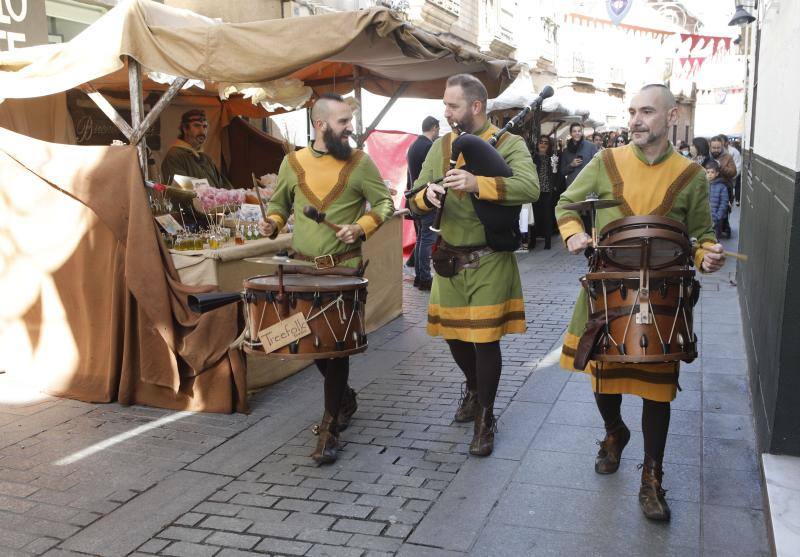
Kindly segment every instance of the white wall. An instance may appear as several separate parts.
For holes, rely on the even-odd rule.
[[[770,1],[762,3],[766,7],[760,17],[761,29],[761,42],[759,56],[758,85],[753,150],[757,154],[792,170],[800,171],[800,73],[797,69],[800,65],[800,35],[797,24],[800,19],[800,2]]]

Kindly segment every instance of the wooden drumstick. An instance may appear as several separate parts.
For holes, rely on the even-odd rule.
[[[732,257],[740,261],[747,262],[750,256],[741,253],[723,250],[723,254],[728,257]],[[693,246],[701,247],[703,246],[698,246],[697,238],[691,238],[690,241]]]
[[[724,250],[723,254],[727,256],[732,257],[744,262],[748,261],[748,255]]]
[[[315,207],[311,206],[305,206],[303,209],[303,214],[310,219],[320,224],[323,224],[327,226],[337,233],[341,230],[340,226],[330,222],[331,221],[326,220],[326,213],[318,211]]]

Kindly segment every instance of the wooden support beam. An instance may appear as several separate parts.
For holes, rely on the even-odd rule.
[[[129,141],[133,132],[133,130],[126,120],[122,117],[104,96],[88,83],[81,86],[80,88],[117,127]]]
[[[176,77],[166,92],[161,97],[149,112],[139,126],[137,126],[130,137],[130,141],[131,145],[137,145],[147,132],[155,121],[172,100],[176,96],[188,79],[184,77]]]
[[[368,136],[379,124],[382,119],[395,103],[403,94],[410,84],[409,82],[402,82],[373,121],[366,129],[363,134],[358,137],[358,143],[359,147],[362,147]]]
[[[358,105],[358,109],[355,114],[355,133],[358,144],[362,144],[363,124],[363,108],[362,99],[361,80],[360,76],[361,72],[359,67],[354,65],[353,68],[354,90],[354,95]]]
[[[130,101],[131,109],[131,124],[134,129],[138,129],[141,125],[144,119],[144,113],[142,83],[141,66],[136,60],[129,56],[127,57],[129,80]],[[148,163],[146,138],[142,136],[136,146],[139,153],[139,160],[144,179],[148,180]]]

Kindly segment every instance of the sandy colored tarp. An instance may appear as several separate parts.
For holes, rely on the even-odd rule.
[[[0,96],[11,98],[44,96],[68,90],[87,82],[102,81],[101,85],[127,84],[124,56],[129,56],[141,63],[146,71],[203,80],[207,84],[260,84],[291,76],[301,78],[313,87],[324,89],[352,74],[352,65],[365,69],[363,87],[378,94],[391,94],[401,82],[412,82],[405,95],[432,98],[441,97],[444,78],[457,73],[472,73],[486,84],[491,97],[497,95],[517,75],[513,60],[499,60],[422,31],[404,22],[385,8],[244,23],[222,23],[186,10],[169,7],[150,0],[125,0],[68,43],[37,46],[0,53]]]
[[[239,352],[228,349],[236,335],[238,316],[235,304],[198,317],[185,306],[187,294],[209,291],[209,287],[190,287],[180,283],[168,252],[158,238],[137,165],[137,153],[134,147],[80,147],[46,143],[0,128],[0,233],[5,247],[0,252],[0,290],[5,294],[0,309],[0,368],[49,393],[94,402],[116,401],[179,409],[225,412],[246,410],[244,365]]]

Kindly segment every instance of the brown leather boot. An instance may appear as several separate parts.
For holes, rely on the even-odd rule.
[[[337,458],[338,440],[338,432],[337,427],[331,415],[326,411],[318,428],[318,439],[316,448],[310,457],[320,464],[325,464],[334,462]]]
[[[620,419],[618,425],[607,431],[606,435],[603,441],[598,442],[600,449],[596,458],[595,465],[595,471],[599,474],[611,474],[616,473],[620,465],[621,455],[624,448],[630,440],[630,431]]]
[[[338,432],[344,431],[349,426],[351,418],[357,410],[358,407],[356,393],[353,389],[348,386],[345,390],[342,399],[338,417],[337,418]]]
[[[477,392],[468,390],[465,385],[462,389],[462,396],[457,410],[454,419],[457,422],[464,423],[474,421],[478,413],[479,405],[477,399]]]
[[[669,507],[665,499],[666,492],[662,487],[663,474],[662,463],[657,461],[648,455],[645,455],[644,463],[641,466],[642,470],[641,483],[639,494],[639,503],[645,517],[651,520],[660,521],[669,521],[671,515]]]
[[[477,456],[487,456],[491,454],[493,450],[494,433],[496,432],[496,423],[492,407],[486,408],[481,407],[474,423],[474,435],[469,447],[470,454]]]

